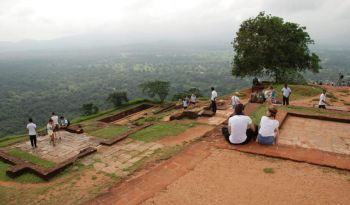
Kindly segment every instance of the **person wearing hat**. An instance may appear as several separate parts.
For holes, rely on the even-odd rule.
[[[241,103],[239,97],[238,98],[239,92],[234,92],[236,93],[232,96],[231,100],[231,104],[233,108],[234,109],[236,105]]]
[[[277,109],[274,107],[272,106],[267,109],[267,116],[262,116],[260,124],[259,135],[258,133],[257,142],[260,144],[267,145],[271,145],[275,144],[276,138],[278,137],[279,133],[279,121],[276,120]]]

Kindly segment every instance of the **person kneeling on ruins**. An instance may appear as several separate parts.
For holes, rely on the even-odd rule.
[[[244,110],[244,105],[242,104],[237,104],[235,107],[235,115],[229,118],[228,124],[228,128],[225,127],[221,129],[224,136],[228,143],[238,145],[245,144],[255,139],[258,133],[257,134],[257,129],[256,125],[254,125],[250,117],[249,116],[245,116],[243,112]]]
[[[271,145],[275,144],[275,139],[278,137],[279,133],[278,126],[279,128],[279,121],[276,120],[277,109],[271,106],[267,110],[267,116],[262,116],[260,124],[259,134],[257,140],[258,143],[260,144],[267,145]]]

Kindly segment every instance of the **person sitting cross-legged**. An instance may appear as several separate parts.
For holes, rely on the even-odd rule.
[[[267,109],[267,116],[262,116],[260,124],[259,134],[257,138],[257,142],[260,144],[267,145],[271,145],[275,144],[275,139],[278,137],[279,133],[279,128],[278,130],[279,125],[279,121],[276,120],[277,109],[276,108],[272,106]]]
[[[228,124],[228,128],[225,127],[221,129],[224,136],[228,143],[232,144],[239,145],[245,144],[255,139],[258,133],[257,134],[257,129],[256,125],[254,125],[250,117],[245,115],[244,116],[243,110],[244,112],[244,105],[242,104],[237,104],[235,107],[235,115],[229,118]]]

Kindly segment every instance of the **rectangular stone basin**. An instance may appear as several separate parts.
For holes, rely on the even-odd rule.
[[[282,127],[280,131],[280,136],[277,142],[279,144],[299,146],[299,147],[316,149],[324,151],[342,154],[350,155],[350,123],[331,121],[314,119],[292,116],[288,116],[285,120]]]

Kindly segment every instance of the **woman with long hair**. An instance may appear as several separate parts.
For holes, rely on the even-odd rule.
[[[259,144],[267,145],[271,145],[275,144],[276,138],[278,137],[279,133],[279,121],[276,120],[277,110],[275,107],[271,106],[267,109],[266,116],[262,116],[260,124],[259,134],[257,138],[257,140]]]

